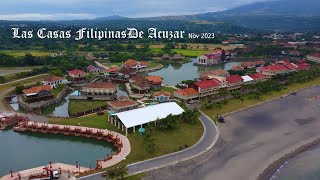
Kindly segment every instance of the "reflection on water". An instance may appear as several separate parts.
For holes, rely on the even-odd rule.
[[[161,70],[153,72],[150,72],[149,75],[158,75],[164,78],[164,83],[171,85],[175,85],[179,83],[184,80],[192,80],[199,77],[200,74],[207,71],[215,70],[219,69],[230,70],[232,67],[241,64],[238,62],[231,62],[214,66],[208,67],[196,66],[192,65],[196,62],[196,59],[193,59],[193,61],[183,64],[171,64],[167,66],[164,66]]]
[[[42,114],[47,116],[58,117],[69,117],[69,110],[68,112],[69,104],[69,95],[68,94],[63,100],[58,103],[54,104],[42,109]],[[18,105],[18,103],[13,103],[15,104],[10,104],[12,108],[16,111],[21,112],[26,112],[25,110]],[[117,97],[124,96],[128,96],[128,94],[126,92],[119,89],[117,92]],[[79,95],[79,91],[75,91],[70,94],[71,95]],[[11,101],[13,102],[17,102],[17,97],[13,97]]]
[[[318,146],[305,152],[304,152],[297,156],[291,159],[280,168],[278,170],[273,176],[270,180],[319,180],[320,178],[320,145],[318,145]]]
[[[1,144],[0,153],[0,177],[9,173],[10,170],[19,171],[34,167],[38,167],[47,164],[51,161],[71,164],[75,164],[77,160],[81,166],[89,167],[90,165],[95,168],[95,160],[99,159],[103,159],[106,155],[116,151],[116,149],[113,144],[92,139],[60,135],[54,135],[38,133],[17,133],[12,130],[8,130],[4,131],[0,131],[0,140]]]

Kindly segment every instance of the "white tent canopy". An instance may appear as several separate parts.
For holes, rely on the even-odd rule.
[[[254,79],[247,75],[243,76],[241,76],[244,80],[245,83],[248,82],[255,80]]]
[[[155,105],[145,107],[127,111],[114,114],[119,118],[126,128],[129,128],[140,125],[155,121],[158,119],[161,119],[166,117],[171,114],[174,115],[178,115],[183,113],[184,111],[177,103],[173,102],[169,102],[167,103],[163,103]]]

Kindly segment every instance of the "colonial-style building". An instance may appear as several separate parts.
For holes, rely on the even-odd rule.
[[[130,100],[128,97],[122,96],[117,99],[118,100],[108,102],[109,108],[111,111],[116,112],[127,111],[133,109],[138,108],[138,103],[136,101]]]
[[[98,67],[90,65],[86,68],[88,73],[92,73],[97,74],[103,71],[102,70],[100,67]]]
[[[129,81],[133,89],[133,91],[137,91],[139,93],[144,93],[149,92],[149,91],[151,87],[149,83],[146,79],[145,77],[141,76],[134,76],[130,78]]]
[[[132,69],[137,70],[142,69],[148,67],[149,63],[145,61],[140,61],[140,62],[136,60],[130,59],[128,60],[122,64],[122,67],[129,69]]]
[[[236,91],[241,89],[241,85],[243,84],[244,80],[241,76],[237,75],[231,75],[233,76],[229,76],[226,78],[228,90],[231,92]]]
[[[280,64],[275,64],[277,65],[273,65],[261,67],[256,69],[256,72],[260,73],[264,75],[268,78],[272,78],[270,77],[280,74],[285,74],[291,72],[291,70],[284,66]]]
[[[180,99],[185,100],[197,99],[199,96],[199,94],[197,90],[193,88],[188,88],[184,89],[178,90],[174,92],[174,96]]]
[[[66,84],[67,82],[67,80],[65,78],[57,76],[51,76],[44,78],[42,82],[41,81],[42,85],[50,85],[52,89],[56,88],[58,84]]]
[[[42,85],[40,86],[35,86],[28,89],[25,89],[24,88],[22,97],[24,101],[29,103],[33,102],[42,101],[46,100],[53,99],[53,94],[51,92],[52,88],[51,85]]]
[[[76,81],[80,81],[85,80],[86,76],[87,73],[81,70],[77,69],[69,71],[68,72],[69,76],[74,80]]]
[[[147,76],[146,79],[150,85],[151,88],[154,89],[160,89],[161,87],[162,81],[162,77],[160,76]]]
[[[90,82],[83,86],[81,90],[80,89],[80,93],[82,96],[86,96],[88,100],[89,99],[92,100],[92,99],[101,100],[112,100],[116,99],[116,95],[118,87],[118,85],[110,82]]]
[[[171,93],[165,91],[161,91],[159,92],[155,92],[153,95],[155,100],[159,102],[160,103],[166,102],[170,100],[171,94]]]
[[[209,53],[205,54],[202,55],[197,58],[197,63],[195,64],[199,65],[208,66],[217,64],[221,63],[224,59],[224,50],[217,49]]]

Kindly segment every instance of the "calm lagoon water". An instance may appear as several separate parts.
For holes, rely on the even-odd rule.
[[[193,61],[183,64],[170,64],[166,66],[162,69],[158,71],[147,73],[150,75],[158,75],[162,77],[163,77],[165,85],[166,84],[171,85],[175,85],[179,83],[184,80],[192,80],[199,77],[200,74],[207,71],[215,70],[219,69],[230,70],[232,67],[240,64],[240,62],[230,62],[209,67],[194,66],[193,64],[196,62],[196,59],[191,60]]]
[[[60,135],[54,135],[38,133],[18,133],[11,130],[7,130],[3,131],[0,131],[0,177],[9,173],[10,170],[17,171],[45,165],[51,161],[54,162],[59,162],[73,164],[78,161],[81,166],[88,167],[95,167],[95,161],[99,159],[103,159],[106,155],[116,151],[116,149],[113,144],[93,139]]]

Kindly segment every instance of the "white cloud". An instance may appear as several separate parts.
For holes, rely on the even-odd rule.
[[[49,14],[31,13],[22,13],[20,14],[0,14],[0,19],[3,20],[70,20],[89,19],[93,19],[97,17],[96,15],[90,14],[85,14],[67,13],[59,13]]]

